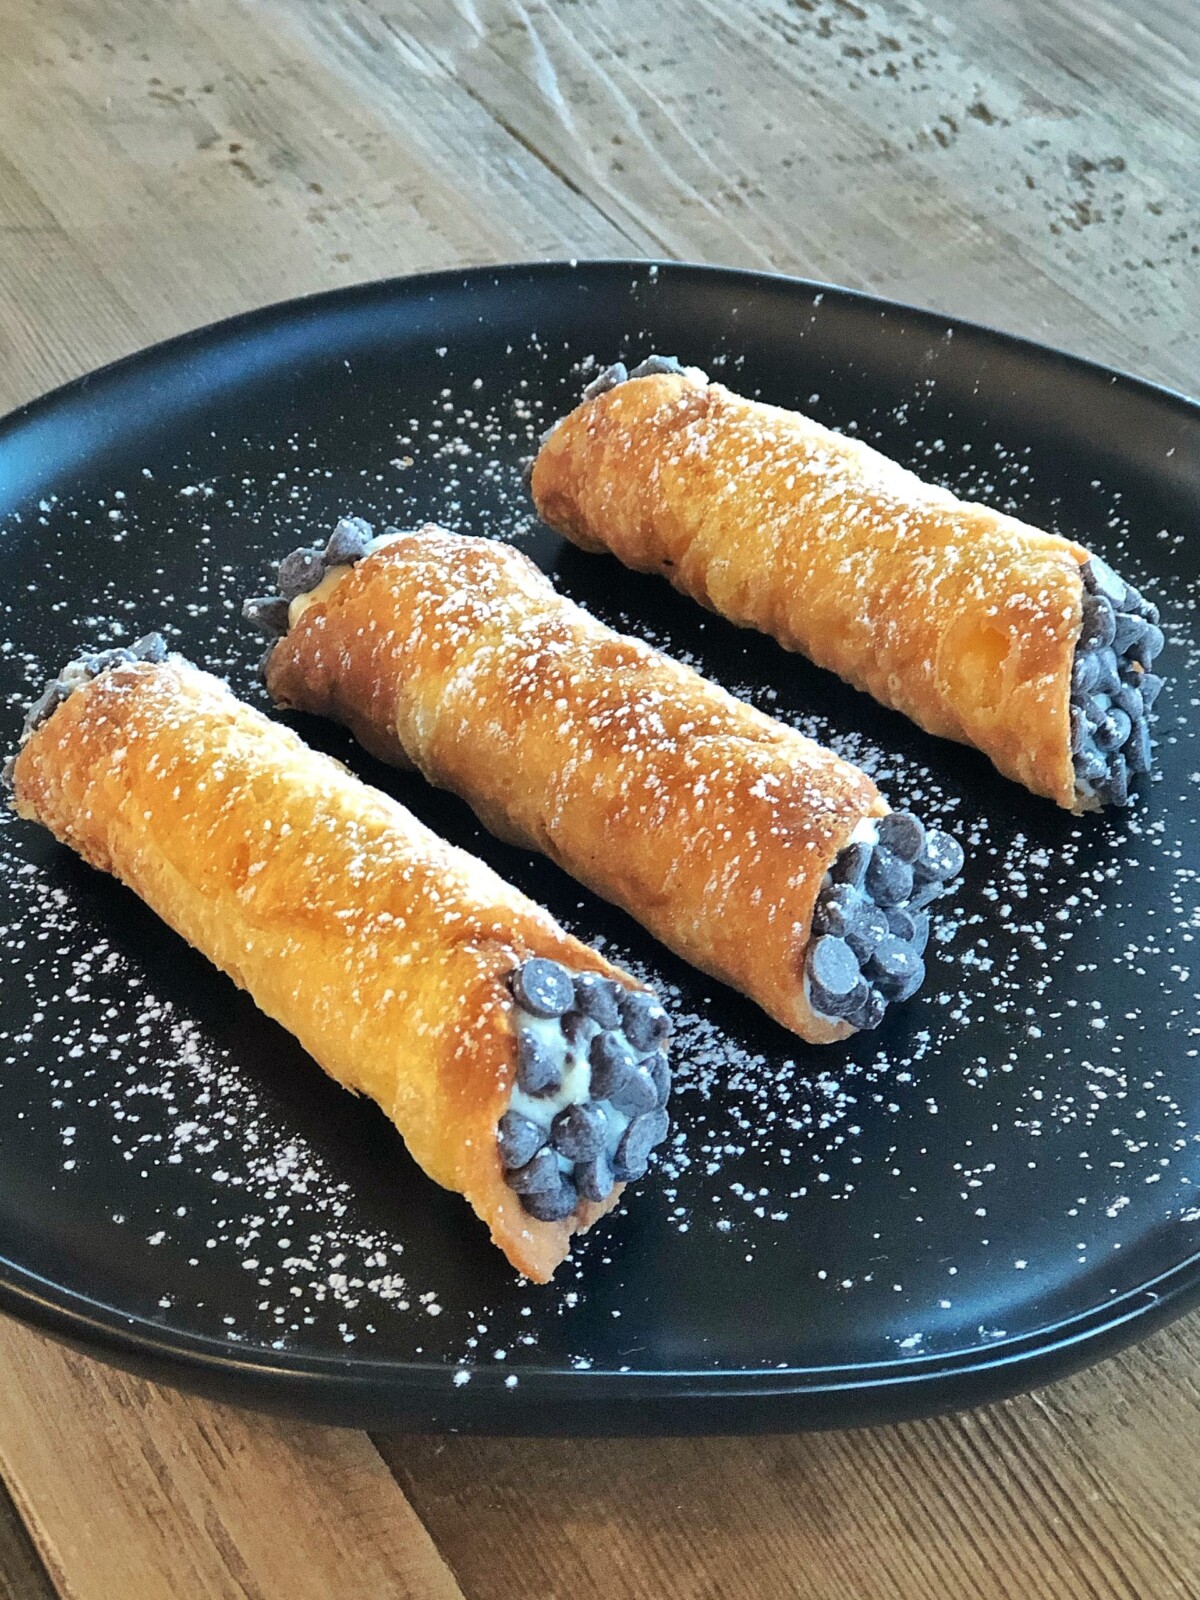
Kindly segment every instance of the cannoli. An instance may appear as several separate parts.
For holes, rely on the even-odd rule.
[[[748,995],[778,1021],[811,1042],[827,1042],[878,1024],[889,1002],[908,998],[923,980],[928,905],[962,866],[957,841],[887,807],[872,781],[858,769],[643,643],[614,632],[559,594],[527,557],[508,545],[428,528],[373,537],[369,524],[347,517],[326,545],[292,552],[279,567],[280,594],[248,602],[245,613],[275,639],[264,662],[267,687],[277,703],[341,720],[375,755],[415,765],[429,780],[462,796],[495,834],[543,852],[597,893],[624,908],[678,954]]]
[[[1132,777],[1152,767],[1151,712],[1163,682],[1151,669],[1164,643],[1157,608],[1086,548],[928,484],[859,440],[840,435],[801,415],[738,396],[671,358],[653,357],[631,371],[617,363],[588,386],[582,403],[547,434],[532,467],[530,489],[542,520],[586,550],[609,549],[632,569],[661,572],[680,590],[733,621],[769,634],[935,734],[974,745],[1005,775],[1074,812],[1128,804]]]
[[[333,1079],[379,1103],[429,1177],[466,1197],[514,1268],[545,1282],[568,1253],[570,1236],[609,1210],[667,1132],[667,1016],[650,992],[560,928],[552,918],[473,857],[444,843],[405,809],[235,698],[223,684],[179,658],[152,635],[129,649],[101,652],[72,662],[31,710],[9,778],[18,815],[41,823],[93,865],[116,875],[291,1032]]]

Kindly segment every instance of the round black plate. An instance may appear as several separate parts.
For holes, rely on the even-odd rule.
[[[259,704],[255,642],[237,616],[279,555],[349,511],[515,539],[599,616],[649,638],[867,766],[891,798],[951,827],[969,850],[965,890],[941,918],[927,989],[876,1033],[824,1050],[804,1046],[543,862],[493,842],[459,803],[369,761],[337,729],[306,721],[301,729],[667,991],[678,1020],[677,1136],[660,1165],[545,1289],[518,1282],[462,1203],[423,1178],[380,1113],[327,1082],[292,1041],[123,889],[9,815],[0,826],[0,1305],[120,1363],[224,1397],[332,1421],[508,1431],[616,1432],[786,1428],[892,1418],[994,1398],[1096,1358],[1192,1303],[1200,1290],[1200,878],[1196,612],[1200,410],[1153,387],[978,328],[800,281],[690,267],[607,264],[478,271],[375,285],[270,309],[151,350],[33,404],[0,427],[0,509],[5,601],[0,666],[6,745],[39,683],[82,643],[114,643],[156,627]],[[519,469],[542,427],[573,402],[592,363],[658,349],[708,367],[735,387],[855,430],[925,474],[1096,546],[1162,603],[1170,644],[1159,734],[1162,772],[1128,815],[1076,821],[998,778],[975,754],[935,741],[760,637],[741,633],[608,559],[584,557],[534,525]]]

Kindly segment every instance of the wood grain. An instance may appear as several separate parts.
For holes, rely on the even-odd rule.
[[[252,1597],[256,1600],[381,1600],[462,1600],[461,1590],[369,1440],[361,1433],[290,1425],[208,1404],[112,1371],[5,1320],[0,1325],[0,1465],[60,1595],[76,1600],[172,1600],[178,1597]]]
[[[0,409],[152,340],[267,301],[385,274],[514,258],[649,254],[762,266],[855,284],[1025,333],[1193,390],[1200,381],[1200,40],[1194,0],[939,0],[662,0],[650,7],[605,0],[147,0],[0,0]],[[52,1585],[0,1499],[0,1594],[123,1597],[361,1595],[729,1600],[1138,1599],[1200,1595],[1200,1547],[1191,1441],[1200,1423],[1200,1319],[1191,1318],[1134,1351],[1049,1391],[973,1415],[878,1432],[790,1439],[614,1442],[368,1439],[241,1416],[116,1375],[12,1325],[0,1325],[0,1469],[47,1565]]]
[[[756,1439],[597,1441],[378,1438],[377,1442],[472,1600],[514,1600],[535,1592],[546,1600],[708,1600],[729,1595],[765,1600],[920,1600],[931,1595],[958,1600],[1159,1600],[1200,1595],[1200,1525],[1194,1511],[1189,1416],[1195,1405],[1200,1326],[1194,1318],[1130,1354],[1038,1394],[967,1415],[872,1431]]]

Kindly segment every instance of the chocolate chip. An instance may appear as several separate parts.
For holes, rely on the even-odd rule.
[[[1131,684],[1123,683],[1118,691],[1113,697],[1112,703],[1126,713],[1134,724],[1144,716],[1145,708],[1143,698],[1139,689]]]
[[[636,1118],[630,1123],[618,1145],[613,1165],[614,1176],[620,1181],[628,1181],[643,1176],[651,1150],[666,1137],[669,1126],[667,1115],[663,1110],[654,1110]]]
[[[610,1098],[627,1076],[637,1065],[636,1055],[623,1035],[617,1032],[609,1031],[596,1035],[589,1048],[589,1061],[591,1069],[591,1093],[598,1098]]]
[[[878,906],[885,907],[898,904],[908,899],[912,892],[914,879],[911,865],[899,859],[889,850],[881,846],[874,852],[866,877],[866,887]]]
[[[1151,672],[1144,672],[1137,680],[1138,687],[1147,713],[1152,709],[1163,687],[1165,679]]]
[[[846,884],[856,888],[862,885],[873,853],[872,846],[866,842],[856,841],[843,848],[830,869],[830,876],[835,883]]]
[[[620,1025],[619,999],[624,989],[620,984],[595,972],[582,972],[575,975],[575,1004],[582,1013],[595,1021],[603,1028],[614,1028]]]
[[[822,936],[810,943],[807,960],[807,969],[816,1009],[832,1014],[831,1008],[852,992],[860,977],[859,961],[848,942],[833,936]]]
[[[1139,719],[1133,723],[1133,732],[1124,752],[1129,768],[1136,773],[1150,772],[1153,756],[1151,737],[1147,722],[1143,719]]]
[[[664,1107],[669,1099],[671,1088],[671,1075],[667,1057],[664,1051],[659,1051],[650,1059],[649,1068],[656,1092],[658,1107]]]
[[[653,375],[670,374],[674,375],[682,372],[683,368],[677,357],[652,354],[630,370],[628,376],[632,379]]]
[[[515,1111],[509,1109],[500,1120],[498,1127],[498,1140],[502,1164],[508,1169],[525,1166],[546,1143],[546,1133],[537,1123]]]
[[[512,977],[512,991],[518,1005],[533,1015],[544,1018],[557,1018],[570,1009],[575,999],[575,988],[571,973],[558,962],[546,958],[532,957],[517,968]]]
[[[1130,801],[1130,771],[1123,755],[1118,752],[1109,764],[1109,802],[1113,805],[1128,805]]]
[[[1104,596],[1115,609],[1125,608],[1129,588],[1123,579],[1105,562],[1097,556],[1093,556],[1081,567],[1081,575],[1086,590],[1090,593]]]
[[[847,885],[829,882],[820,892],[813,914],[812,927],[814,934],[831,934],[837,937],[844,937],[854,918],[860,899],[857,893]]]
[[[864,900],[859,903],[854,920],[845,938],[860,963],[867,958],[881,939],[887,936],[889,928],[885,910],[869,901]]]
[[[907,863],[915,861],[921,853],[925,840],[925,829],[920,820],[913,814],[901,812],[892,812],[880,820],[878,827],[879,843],[901,861]]]
[[[559,1182],[556,1188],[547,1192],[540,1192],[521,1196],[524,1209],[537,1220],[547,1222],[556,1222],[564,1219],[574,1211],[578,1197],[576,1189],[572,1183],[560,1175]]]
[[[1077,650],[1072,669],[1072,689],[1075,694],[1082,697],[1095,688],[1100,669],[1095,654],[1089,651]]]
[[[1087,723],[1080,705],[1072,704],[1069,711],[1070,721],[1070,748],[1073,754],[1078,752],[1082,747],[1088,735]]]
[[[593,1021],[577,1011],[571,1011],[563,1016],[560,1023],[565,1039],[570,1046],[576,1049],[583,1049],[588,1045],[595,1032]]]
[[[289,625],[289,601],[281,595],[250,598],[243,602],[242,617],[261,631],[267,638],[278,639],[287,633]]]
[[[631,1118],[655,1110],[658,1103],[658,1094],[652,1073],[646,1065],[639,1063],[626,1073],[606,1098],[617,1111]]]
[[[930,830],[927,835],[926,846],[920,861],[924,874],[932,874],[944,883],[961,873],[964,862],[964,853],[958,841],[942,830]]]
[[[353,516],[339,519],[325,548],[325,561],[329,566],[352,564],[365,556],[374,535],[372,525],[361,517]]]
[[[1108,760],[1094,745],[1089,745],[1080,752],[1076,760],[1077,775],[1087,782],[1094,783],[1105,777],[1108,771]]]
[[[536,1034],[526,1028],[517,1033],[517,1072],[519,1087],[533,1098],[556,1092],[561,1085],[562,1069],[550,1047]]]
[[[654,996],[644,990],[623,991],[619,1002],[621,1018],[626,1036],[635,1050],[641,1052],[649,1051],[670,1036],[670,1022],[664,1009]]]
[[[1142,619],[1129,612],[1117,612],[1112,648],[1119,657],[1138,653],[1138,648],[1145,639],[1149,625]]]
[[[1144,666],[1149,667],[1161,652],[1165,644],[1165,637],[1161,628],[1153,624],[1148,624],[1146,634],[1140,646],[1139,658]]]
[[[857,1029],[868,1031],[878,1027],[886,1011],[887,1003],[882,994],[874,988],[864,984],[865,993],[852,1009],[845,1011],[845,1020]]]
[[[607,1138],[608,1126],[604,1111],[594,1102],[565,1106],[554,1118],[551,1125],[551,1139],[555,1149],[570,1161],[589,1161],[603,1149]]]
[[[625,363],[617,361],[604,369],[584,389],[582,397],[583,402],[589,401],[609,391],[627,380],[629,376]]]
[[[603,1201],[611,1191],[615,1180],[612,1167],[605,1153],[601,1152],[595,1158],[575,1164],[573,1176],[580,1195],[584,1198],[596,1202]]]
[[[518,1194],[527,1195],[550,1192],[556,1188],[561,1178],[561,1174],[556,1155],[549,1146],[544,1146],[525,1164],[508,1172],[506,1179],[509,1186]]]
[[[1115,652],[1109,646],[1094,652],[1097,670],[1095,685],[1095,692],[1111,695],[1116,693],[1120,687],[1119,663]]]
[[[906,942],[911,942],[914,936],[915,928],[914,918],[902,907],[887,908],[885,915],[888,930],[891,935]]]
[[[136,659],[152,664],[160,664],[165,661],[169,653],[165,638],[156,631],[136,639],[130,648],[132,654]]]
[[[927,946],[930,933],[931,924],[929,914],[921,913],[913,917],[914,930],[911,942],[912,947],[918,955],[922,955]]]
[[[1115,615],[1113,607],[1103,595],[1085,595],[1082,608],[1082,625],[1077,648],[1088,649],[1111,645],[1115,631]]]
[[[920,955],[908,944],[897,938],[892,937],[883,941],[872,957],[868,969],[868,975],[886,999],[899,1000],[908,998],[919,986],[924,976],[924,967]]]
[[[278,567],[277,582],[281,593],[289,601],[314,589],[324,576],[325,565],[322,552],[314,547],[298,549],[285,556]]]

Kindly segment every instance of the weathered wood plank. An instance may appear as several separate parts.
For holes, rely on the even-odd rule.
[[[1131,1353],[1042,1393],[972,1414],[876,1431],[757,1439],[605,1441],[377,1438],[378,1443],[471,1600],[522,1600],[531,1593],[569,1600],[709,1600],[716,1595],[778,1600],[910,1600],[949,1594],[961,1600],[1143,1600],[1200,1594],[1200,1526],[1195,1515],[1190,1460],[1200,1322],[1194,1317]]]
[[[408,1502],[365,1434],[291,1425],[205,1403],[114,1372],[4,1319],[0,1324],[0,1466],[61,1596],[78,1600],[175,1600],[179,1597],[251,1597],[255,1600],[381,1600],[462,1600],[461,1591]]]

